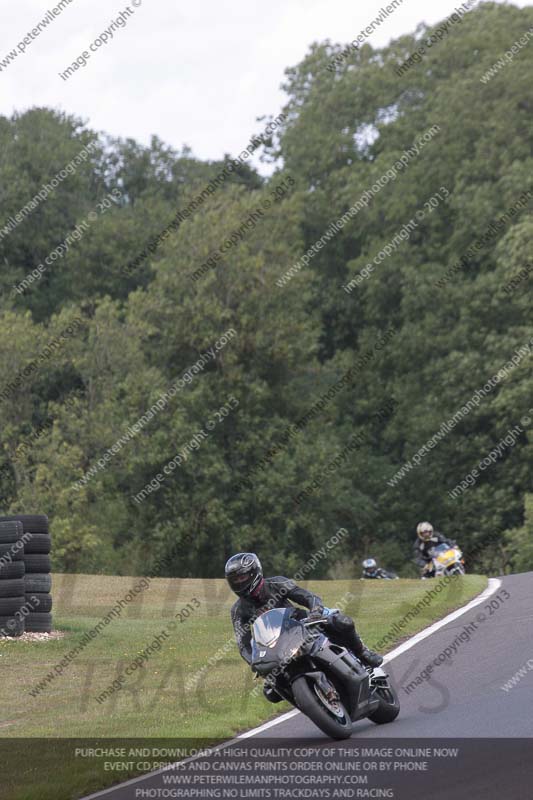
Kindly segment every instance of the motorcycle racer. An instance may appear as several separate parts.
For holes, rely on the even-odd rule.
[[[413,546],[415,563],[422,568],[422,572],[428,574],[432,571],[432,559],[431,552],[434,547],[440,544],[445,544],[451,547],[456,544],[454,541],[445,537],[440,533],[434,530],[433,525],[427,521],[423,521],[418,524],[416,529],[417,537]]]
[[[388,571],[382,568],[378,567],[376,560],[373,558],[368,558],[363,560],[362,565],[363,568],[362,579],[395,579],[397,578],[396,574]]]
[[[357,633],[353,620],[341,612],[329,613],[320,597],[299,586],[291,579],[281,576],[265,578],[259,558],[255,553],[239,553],[229,558],[225,566],[225,576],[231,589],[238,597],[231,610],[231,618],[239,651],[244,660],[251,664],[251,628],[255,620],[264,612],[274,608],[294,607],[293,602],[308,609],[309,614],[300,609],[302,618],[319,619],[327,615],[327,618],[323,624],[324,630],[330,640],[349,649],[366,665],[377,668],[383,661],[382,656],[367,648]],[[274,693],[265,686],[265,696],[274,703],[280,698]]]

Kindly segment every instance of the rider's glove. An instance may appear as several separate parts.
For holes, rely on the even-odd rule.
[[[322,606],[316,606],[309,612],[308,619],[310,620],[314,620],[322,618],[324,614],[324,607]]]

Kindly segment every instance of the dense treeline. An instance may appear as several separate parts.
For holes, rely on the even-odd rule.
[[[378,51],[366,43],[348,53],[328,43],[313,46],[302,64],[287,71],[285,121],[260,149],[277,167],[267,181],[245,162],[204,163],[153,138],[150,148],[97,135],[79,120],[46,108],[0,118],[0,248],[1,252],[0,413],[2,444],[0,503],[5,511],[47,511],[54,522],[54,569],[130,574],[148,572],[164,557],[168,575],[219,575],[226,556],[241,548],[259,551],[268,570],[294,575],[342,525],[350,534],[316,566],[314,575],[347,574],[354,559],[372,554],[405,573],[416,522],[426,518],[462,543],[471,567],[493,570],[533,568],[533,497],[531,493],[532,324],[533,52],[527,45],[486,79],[486,73],[533,24],[533,10],[485,3],[456,22],[417,63],[396,73],[430,32],[424,26]],[[204,201],[175,226],[170,223],[203,192]],[[211,192],[204,191],[223,169],[228,177]]]

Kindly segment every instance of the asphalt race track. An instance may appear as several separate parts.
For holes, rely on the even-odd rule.
[[[365,719],[354,725],[354,736],[378,738],[399,737],[533,737],[533,671],[529,672],[516,686],[506,692],[500,687],[533,657],[533,572],[502,579],[502,586],[489,599],[444,627],[386,665],[400,697],[401,711],[396,721],[388,726],[377,726]],[[323,738],[323,734],[303,714],[297,714],[291,719],[257,735],[283,737]],[[476,623],[469,640],[460,644],[452,661],[447,660],[433,671],[428,680],[422,682],[408,693],[402,688],[412,682],[421,671],[452,643],[471,622]],[[503,595],[503,589],[510,595],[497,610],[487,608],[490,600]],[[478,622],[478,614],[485,614],[486,620]]]
[[[498,798],[529,800],[533,795],[533,572],[501,578],[501,584],[492,595],[393,659],[386,667],[397,689],[402,707],[399,718],[390,725],[377,726],[366,719],[355,724],[352,739],[333,743],[305,717],[296,711],[282,716],[276,724],[269,724],[231,743],[226,752],[244,747],[309,747],[309,753],[332,753],[333,749],[362,747],[383,748],[380,752],[386,762],[385,748],[404,749],[406,756],[417,748],[458,747],[459,757],[429,759],[429,772],[418,774],[402,771],[381,775],[375,786],[388,786],[387,793],[369,793],[371,784],[364,788],[341,783],[349,793],[336,795],[315,785],[316,794],[283,794],[283,790],[263,788],[263,794],[251,793],[252,785],[244,784],[223,797],[392,797],[408,800],[490,800]],[[91,796],[111,800],[131,800],[142,797],[202,797],[198,794],[169,794],[168,784],[160,773],[146,776]],[[447,649],[454,654],[435,667],[427,680],[417,677]],[[524,667],[523,675],[506,691],[500,688]]]

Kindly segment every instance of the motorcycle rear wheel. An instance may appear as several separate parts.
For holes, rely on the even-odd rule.
[[[352,732],[352,722],[348,713],[342,704],[338,703],[338,713],[334,713],[326,703],[322,701],[319,694],[312,689],[306,677],[302,676],[293,681],[292,688],[297,707],[308,717],[327,735],[335,739],[345,739],[350,737]]]
[[[367,717],[377,725],[390,723],[396,719],[400,711],[400,703],[397,694],[392,688],[379,687],[375,689],[375,695],[379,698],[380,704],[376,710]]]

